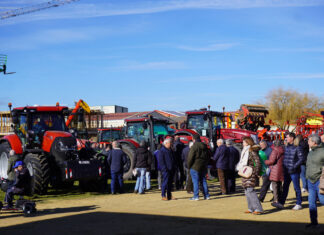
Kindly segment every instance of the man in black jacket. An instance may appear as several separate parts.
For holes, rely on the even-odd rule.
[[[295,206],[291,209],[295,210],[299,210],[302,209],[302,200],[300,184],[300,174],[301,170],[300,167],[303,161],[304,161],[303,152],[298,147],[293,144],[294,142],[295,137],[296,137],[294,133],[288,133],[286,137],[287,145],[285,148],[284,158],[283,163],[284,173],[284,177],[283,192],[279,201],[283,206],[285,202],[289,191],[289,187],[292,180],[296,194],[296,197],[297,201]]]
[[[9,188],[8,189],[5,196],[5,203],[7,203],[6,209],[14,207],[12,202],[13,200],[13,196],[16,194],[21,194],[25,192],[29,184],[30,180],[30,176],[29,172],[27,168],[23,167],[23,162],[21,161],[17,161],[14,166],[15,176],[15,180],[13,186]]]
[[[182,152],[185,147],[185,145],[180,141],[180,137],[175,135],[173,147],[176,164],[175,181],[176,190],[183,189],[184,176],[184,172],[182,158]]]
[[[239,161],[240,157],[239,151],[233,146],[233,141],[229,139],[227,140],[226,141],[226,145],[228,149],[229,155],[228,153],[229,157],[228,174],[227,189],[229,193],[235,193],[236,187],[236,169],[235,171],[236,166]]]
[[[121,150],[120,145],[121,144],[116,141],[115,140],[112,144],[113,150],[109,151],[109,155],[107,160],[110,167],[111,175],[111,193],[114,194],[116,193],[116,184],[118,181],[119,193],[123,193],[123,168],[127,161],[127,155]]]
[[[152,155],[150,151],[149,152],[146,146],[146,142],[144,140],[140,142],[140,147],[136,150],[134,158],[134,165],[136,169],[137,173],[137,179],[134,191],[134,193],[144,194],[146,169],[147,170],[151,166],[152,160]]]

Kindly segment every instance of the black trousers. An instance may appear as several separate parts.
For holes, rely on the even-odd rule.
[[[237,174],[235,170],[228,170],[227,175],[227,191],[230,193],[234,193],[236,190],[236,176]]]
[[[263,175],[262,178],[263,183],[261,188],[260,190],[259,199],[262,203],[263,202],[266,196],[267,192],[269,189],[271,182],[269,179],[269,176],[265,175]]]

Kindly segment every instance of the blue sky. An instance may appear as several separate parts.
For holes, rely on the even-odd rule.
[[[184,111],[204,107],[210,104],[213,110],[220,110],[224,106],[229,110],[237,110],[242,103],[253,103],[263,100],[265,95],[271,90],[280,87],[324,96],[324,0],[273,1],[257,0],[186,0],[157,0],[153,1],[135,0],[115,0],[99,1],[82,0],[70,4],[0,21],[0,54],[8,54],[8,71],[16,71],[14,75],[0,76],[0,110],[7,110],[7,103],[12,102],[14,106],[35,105],[53,105],[58,101],[62,104],[71,106],[79,99],[83,99],[90,105],[120,105],[128,107],[130,111],[141,111],[157,109]],[[41,0],[0,0],[0,12],[45,2]]]

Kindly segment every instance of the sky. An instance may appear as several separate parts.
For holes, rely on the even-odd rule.
[[[0,20],[0,54],[8,55],[7,70],[16,74],[9,75],[0,74],[0,110],[8,110],[7,103],[12,101],[13,107],[29,105],[54,105],[58,102],[63,105],[73,106],[74,102],[83,99],[91,106],[102,105],[120,105],[129,108],[129,111],[170,110],[185,111],[210,106],[212,110],[221,111],[225,105],[225,110],[238,110],[241,104],[262,102],[268,93],[277,88],[291,89],[324,97],[324,0],[165,0],[79,0],[66,5]],[[47,1],[41,0],[0,0],[0,15],[7,11],[39,4]]]

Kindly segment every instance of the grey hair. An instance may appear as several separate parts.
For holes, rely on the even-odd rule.
[[[228,139],[225,141],[227,146],[232,146],[233,144],[233,140],[229,139]]]
[[[217,142],[218,143],[224,144],[224,140],[222,139],[218,139]]]
[[[113,141],[112,144],[113,148],[120,148],[121,146],[119,142],[115,141]]]
[[[163,145],[168,144],[166,143],[171,143],[172,141],[172,139],[171,138],[167,138],[163,141]]]
[[[321,138],[318,136],[320,135],[314,134],[311,135],[307,138],[312,139],[310,140],[316,144],[316,145],[320,145],[321,143]]]
[[[14,150],[10,150],[9,155],[11,156],[15,155],[15,151]]]

